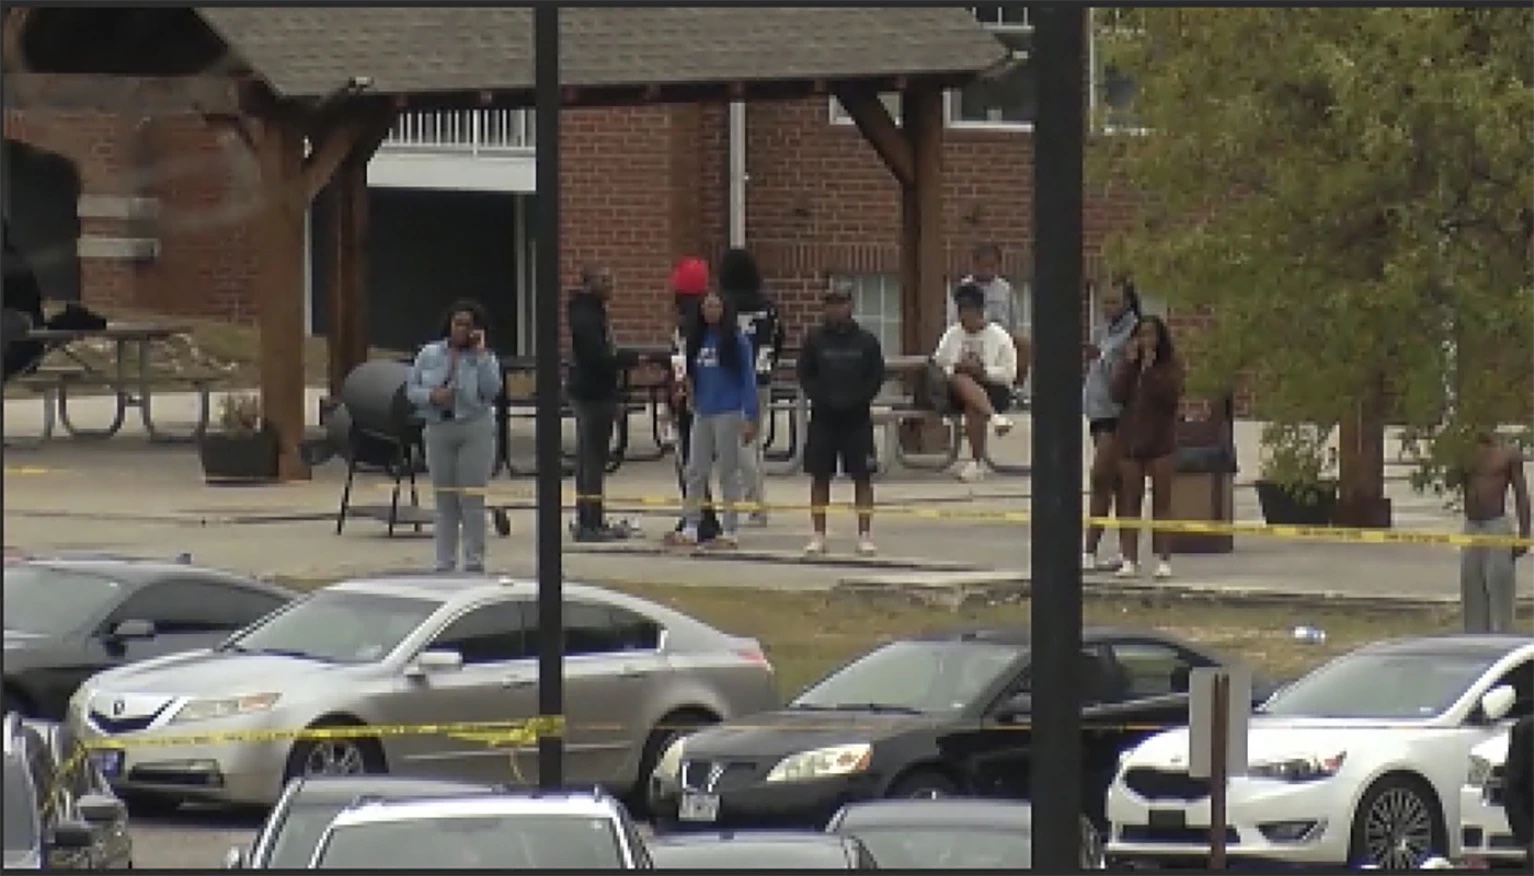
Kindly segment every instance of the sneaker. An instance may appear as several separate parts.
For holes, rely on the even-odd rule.
[[[959,480],[969,483],[974,483],[984,478],[985,474],[985,469],[978,461],[972,460],[964,465],[959,471],[957,475]]]
[[[668,546],[681,547],[685,548],[698,546],[699,540],[696,530],[689,528],[670,532],[665,538],[665,542]]]
[[[1116,554],[1106,559],[1099,560],[1094,571],[1115,571],[1121,567],[1124,563],[1124,557],[1120,554]]]
[[[1124,579],[1130,579],[1139,577],[1139,571],[1136,563],[1125,559],[1119,566],[1115,573],[1116,577]]]
[[[877,549],[870,536],[865,534],[859,537],[856,549],[858,555],[866,557],[870,557],[877,554]]]
[[[826,540],[824,535],[817,534],[812,537],[805,547],[803,552],[807,556],[818,556],[826,554]]]
[[[1003,436],[1009,433],[1014,427],[1014,421],[1009,417],[999,414],[991,417],[990,424],[994,432],[999,436]]]
[[[1154,572],[1154,577],[1158,580],[1166,580],[1172,578],[1172,573],[1170,565],[1168,561],[1162,560],[1157,565]]]
[[[1084,552],[1082,553],[1081,567],[1082,571],[1087,573],[1094,572],[1099,570],[1101,561],[1097,554]]]

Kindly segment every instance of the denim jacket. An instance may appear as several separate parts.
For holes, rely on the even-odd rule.
[[[430,395],[434,389],[451,383],[454,393],[452,422],[476,421],[488,416],[501,389],[502,376],[498,360],[491,351],[458,350],[456,369],[450,374],[451,353],[446,341],[437,341],[426,345],[419,352],[412,366],[406,386],[406,394],[427,424],[445,422],[444,410],[430,403]]]

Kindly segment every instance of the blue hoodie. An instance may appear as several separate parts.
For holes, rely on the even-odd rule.
[[[755,363],[750,341],[737,331],[737,347],[739,358],[736,369],[725,367],[720,361],[718,350],[718,328],[707,328],[697,355],[689,365],[693,394],[693,409],[698,416],[710,416],[740,411],[748,421],[755,421],[758,411]]]

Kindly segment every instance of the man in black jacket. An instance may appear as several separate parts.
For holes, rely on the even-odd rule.
[[[1509,748],[1504,769],[1504,812],[1510,828],[1520,846],[1525,850],[1526,864],[1534,864],[1534,716],[1524,716],[1515,723],[1509,735]]]
[[[572,536],[579,542],[608,541],[624,538],[627,532],[607,524],[601,499],[615,421],[621,409],[621,390],[624,373],[638,362],[635,354],[619,350],[612,341],[606,305],[612,293],[613,275],[609,268],[589,265],[582,270],[582,285],[568,298],[567,321],[571,337],[572,361],[566,388],[576,420],[577,445],[575,470],[576,518]]]
[[[804,469],[811,478],[811,514],[814,533],[804,552],[808,555],[822,555],[826,549],[826,507],[830,501],[830,485],[839,468],[853,480],[858,522],[858,553],[867,556],[877,552],[871,538],[873,499],[872,477],[877,467],[871,407],[885,379],[884,357],[878,338],[854,322],[850,290],[835,285],[824,294],[824,323],[811,329],[803,344],[797,364],[798,379],[811,407],[804,453]]]

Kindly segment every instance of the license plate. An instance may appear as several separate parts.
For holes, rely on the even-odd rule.
[[[119,776],[122,770],[123,762],[123,751],[115,749],[93,751],[90,756],[97,769],[107,778],[113,778]]]
[[[712,822],[718,820],[719,806],[719,796],[712,794],[684,793],[679,804],[678,818],[682,821],[705,822]]]
[[[1156,828],[1184,828],[1186,824],[1186,811],[1175,810],[1150,810],[1149,815],[1149,826]]]

